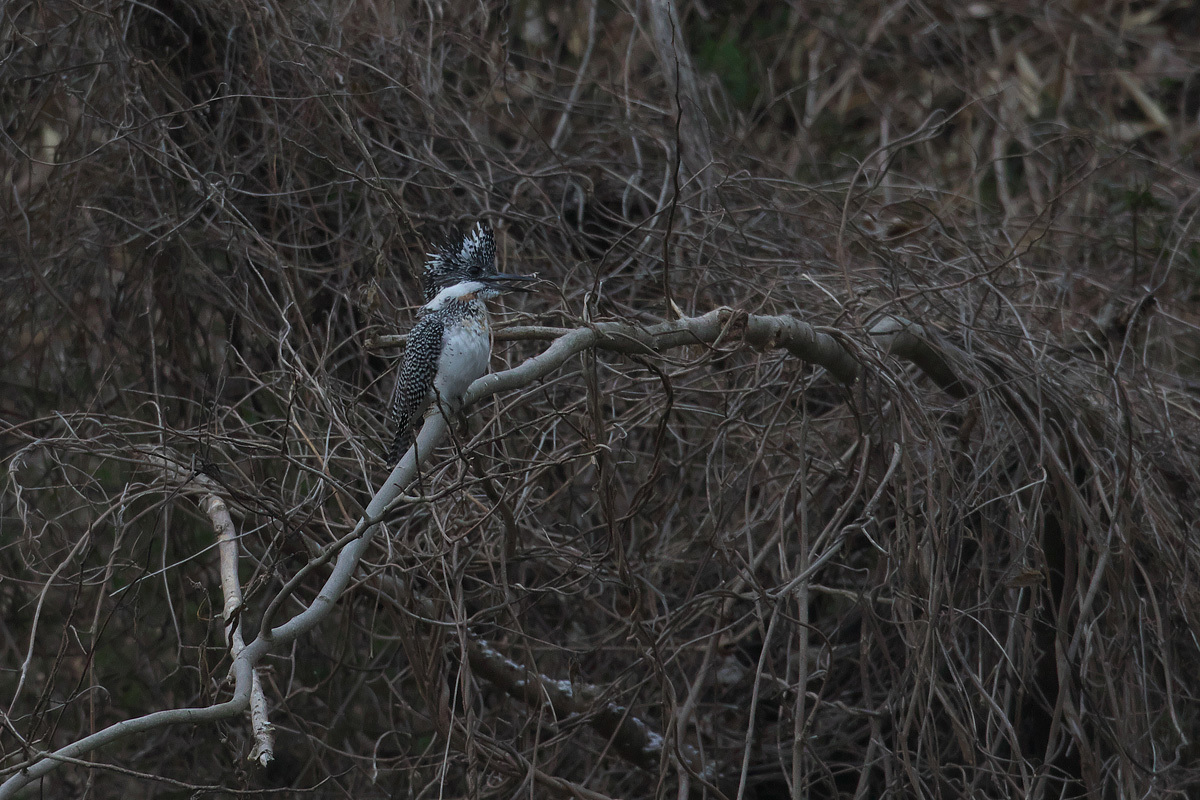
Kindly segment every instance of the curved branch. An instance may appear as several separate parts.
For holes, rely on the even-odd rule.
[[[433,451],[447,433],[447,423],[440,413],[427,418],[414,444],[397,465],[370,503],[354,530],[357,536],[342,548],[330,575],[319,594],[306,609],[267,633],[262,633],[235,656],[231,668],[236,683],[231,700],[211,706],[159,711],[116,723],[50,753],[43,753],[37,761],[13,775],[0,786],[0,800],[12,799],[20,789],[50,772],[60,764],[121,739],[171,724],[211,722],[229,718],[245,712],[250,705],[255,666],[270,649],[287,644],[314,627],[327,616],[348,585],[361,558],[369,545],[380,520],[416,476],[418,463],[417,452],[424,456]]]
[[[824,367],[837,381],[850,386],[862,374],[864,366],[838,335],[788,315],[753,315],[723,306],[698,317],[687,317],[646,327],[624,322],[599,322],[586,329],[542,326],[514,326],[494,331],[496,341],[545,341],[564,342],[560,350],[549,349],[535,358],[540,364],[503,381],[503,388],[515,388],[544,375],[575,354],[590,347],[629,354],[652,354],[687,345],[712,345],[738,335],[748,344],[761,350],[783,348],[795,357]],[[885,316],[866,332],[888,354],[910,361],[929,376],[939,387],[958,399],[967,396],[969,388],[952,365],[956,351],[926,327],[897,316]],[[369,348],[404,347],[407,337],[403,335],[387,335],[370,338],[365,344]],[[513,370],[525,370],[528,361]],[[487,395],[480,395],[469,400],[475,402]],[[495,375],[507,375],[511,370]]]
[[[936,334],[929,329],[900,317],[888,316],[876,322],[868,331],[871,336],[881,339],[886,344],[888,353],[909,360],[924,372],[940,387],[953,397],[961,399],[969,395],[969,388],[952,366],[951,359],[958,356],[957,350],[937,340]]]
[[[200,506],[210,519],[217,533],[221,582],[224,604],[222,616],[224,633],[232,657],[236,659],[245,646],[242,627],[243,596],[238,571],[240,550],[236,530],[224,500],[216,493],[209,493],[202,498]],[[259,674],[256,668],[252,673],[249,701],[251,722],[255,745],[249,758],[265,767],[274,757],[274,728],[268,717],[266,699]]]
[[[751,315],[723,306],[698,317],[682,318],[645,327],[619,322],[603,322],[579,329],[539,328],[498,330],[498,339],[553,339],[547,350],[508,370],[488,374],[473,382],[463,400],[468,407],[498,392],[523,387],[547,375],[589,347],[645,356],[688,345],[713,345],[740,335],[746,343],[762,349],[783,348],[796,357],[824,366],[839,382],[854,383],[864,366],[836,336],[791,316]],[[353,531],[321,557],[321,563],[338,553],[333,569],[320,592],[308,607],[277,627],[264,631],[235,655],[231,669],[236,683],[232,699],[214,706],[160,711],[117,723],[42,757],[0,785],[0,800],[11,798],[19,789],[54,769],[58,764],[125,737],[169,724],[210,722],[245,712],[250,702],[255,666],[269,650],[289,643],[324,620],[345,591],[382,518],[402,496],[402,492],[416,477],[418,464],[444,440],[449,425],[441,413],[427,417],[418,437],[371,501]],[[969,390],[950,364],[951,348],[937,342],[928,329],[897,317],[884,317],[868,331],[890,353],[910,360],[954,397],[964,397]],[[614,735],[627,740],[629,754],[638,750],[637,741],[654,742],[657,735],[648,729],[636,736],[637,719],[626,725],[623,709],[613,720]],[[482,650],[475,655],[483,668]]]

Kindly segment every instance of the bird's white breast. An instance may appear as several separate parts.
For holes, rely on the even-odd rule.
[[[491,346],[489,326],[485,315],[480,319],[467,319],[463,324],[449,327],[444,335],[442,351],[439,358],[435,387],[442,397],[456,399],[462,396],[473,381],[485,374],[488,370]]]

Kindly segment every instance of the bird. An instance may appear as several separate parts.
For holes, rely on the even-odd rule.
[[[410,330],[403,359],[388,407],[395,435],[386,456],[387,466],[393,467],[410,446],[414,430],[434,402],[450,409],[457,408],[470,384],[487,372],[491,353],[491,329],[486,300],[511,291],[532,291],[518,282],[535,280],[536,276],[498,273],[495,266],[496,246],[491,225],[479,222],[456,242],[449,243],[428,254],[423,277],[423,305],[417,312],[417,321]]]

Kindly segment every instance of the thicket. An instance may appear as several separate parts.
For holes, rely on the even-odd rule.
[[[1200,29],[1188,4],[887,3],[521,2],[44,1],[0,6],[2,483],[0,526],[0,795],[67,797],[269,795],[335,797],[1183,797],[1200,792],[1200,243]],[[385,405],[428,248],[482,218],[496,226],[502,268],[541,276],[540,293],[499,303],[494,368],[508,377],[487,387],[374,528],[359,522],[384,479]],[[261,648],[256,670],[231,683],[232,652]],[[312,629],[260,638],[303,612]],[[102,748],[60,751],[98,732],[115,731]],[[319,593],[340,567],[350,585],[329,599]],[[212,715],[247,697],[255,714]]]

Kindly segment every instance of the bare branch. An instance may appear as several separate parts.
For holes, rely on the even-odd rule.
[[[225,503],[217,494],[205,494],[200,503],[202,510],[209,516],[217,533],[222,592],[224,597],[223,626],[232,658],[236,661],[245,646],[242,631],[243,600],[238,570],[240,549],[234,524]],[[274,758],[274,729],[269,720],[266,700],[257,666],[252,673],[249,702],[251,722],[256,744],[248,758],[264,766]]]

